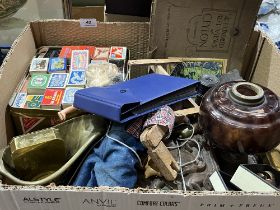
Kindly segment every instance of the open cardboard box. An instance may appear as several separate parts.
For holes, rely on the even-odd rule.
[[[278,210],[280,205],[279,192],[264,193],[258,192],[251,193],[245,192],[197,192],[163,191],[140,189],[108,188],[104,187],[94,188],[85,188],[66,186],[20,186],[0,184],[0,209],[26,209],[30,210],[45,209],[101,209],[112,208],[117,210],[130,209],[178,209],[195,210],[230,209],[234,210],[247,209],[265,209]],[[30,62],[38,47],[45,46],[82,45],[109,46],[117,45],[126,46],[130,49],[132,59],[148,58],[152,53],[148,52],[150,23],[99,23],[96,28],[81,28],[78,21],[70,20],[47,20],[31,22],[23,31],[13,45],[6,59],[0,69],[0,147],[4,147],[14,134],[13,126],[9,114],[6,109],[13,92]],[[247,32],[245,45],[242,49],[242,61],[238,60],[233,54],[215,54],[219,57],[231,59],[232,63],[237,59],[243,74],[255,81],[269,87],[277,93],[280,94],[280,87],[276,82],[277,78],[273,78],[277,74],[276,70],[278,66],[280,56],[275,46],[259,32],[255,32],[248,43],[251,33]],[[202,54],[196,53],[195,56],[205,57],[212,54],[203,52]],[[253,4],[253,0],[240,0],[243,9],[246,1]],[[183,51],[179,56],[188,56]],[[167,56],[177,56],[170,52]],[[150,43],[149,49],[155,45]],[[265,81],[260,79],[269,78]],[[150,30],[151,35],[154,30]],[[204,4],[208,1],[203,0]],[[132,73],[140,74],[132,71]]]

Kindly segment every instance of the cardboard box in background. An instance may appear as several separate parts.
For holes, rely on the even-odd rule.
[[[105,0],[106,6],[105,17],[105,21],[108,22],[148,22],[150,21],[150,17],[151,7],[152,0],[117,0],[119,1],[113,0]]]
[[[151,13],[150,7],[151,9],[151,4],[153,0],[109,0],[105,0],[106,8],[106,13],[111,14],[116,14],[133,16],[148,17],[150,16],[150,11]]]
[[[260,5],[262,1],[260,0],[196,0],[177,0],[173,1],[165,0],[154,0],[151,17],[150,43],[149,52],[155,58],[180,57],[207,57],[224,58],[228,59],[228,71],[236,68],[241,70],[243,59],[247,45],[255,24],[256,16]]]
[[[73,6],[72,9],[72,13],[71,17],[72,19],[89,18],[94,18],[98,21],[103,22],[104,20],[104,6]]]
[[[107,22],[149,22],[150,20],[151,19],[147,17],[133,16],[127,15],[111,14],[105,13],[105,16],[104,21]]]
[[[70,0],[72,1],[72,5],[75,6],[104,6],[105,4],[105,0]]]

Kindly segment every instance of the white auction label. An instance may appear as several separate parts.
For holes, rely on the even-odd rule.
[[[96,19],[92,18],[93,19],[80,19],[80,26],[83,27],[97,27],[97,23]]]

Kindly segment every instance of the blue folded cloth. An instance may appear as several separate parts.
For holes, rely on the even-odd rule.
[[[140,156],[146,153],[146,150],[142,144],[138,139],[126,132],[125,128],[125,124],[112,123],[113,124],[109,131],[98,146],[93,149],[92,152],[85,161],[82,166],[73,184],[75,186],[86,186],[90,187],[101,186],[108,186],[112,187],[117,186],[130,188],[134,187],[137,181],[137,167],[141,162]]]

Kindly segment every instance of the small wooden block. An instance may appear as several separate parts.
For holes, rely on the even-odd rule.
[[[193,107],[186,109],[174,111],[175,115],[175,117],[183,116],[192,115],[190,114],[195,114],[199,113],[200,108],[195,102],[193,99],[190,98],[188,99],[189,101],[193,106]]]
[[[171,181],[175,180],[177,176],[177,172],[180,169],[177,163],[163,142],[160,142],[156,149],[152,150],[148,150],[148,153],[151,158],[157,167],[162,175],[166,180]]]
[[[166,180],[171,181],[175,180],[177,176],[177,172],[179,169],[179,167],[177,163],[167,148],[162,141],[162,140],[168,129],[165,127],[164,127],[156,125],[153,126],[145,129],[143,133],[141,134],[140,139],[142,143],[146,146],[148,150],[148,154],[151,158],[154,163],[157,167],[161,174]]]
[[[144,131],[141,135],[140,138],[141,142],[148,148],[155,149],[159,144],[161,142],[165,135],[168,130],[167,128],[161,126],[155,125],[154,126],[147,128]]]
[[[145,177],[146,179],[150,177],[155,176],[161,177],[162,176],[159,171],[158,169],[152,160],[150,156],[148,156],[148,160],[146,165],[145,166]]]
[[[165,75],[169,76],[168,72],[160,65],[153,65],[149,66],[153,72],[158,74]]]

